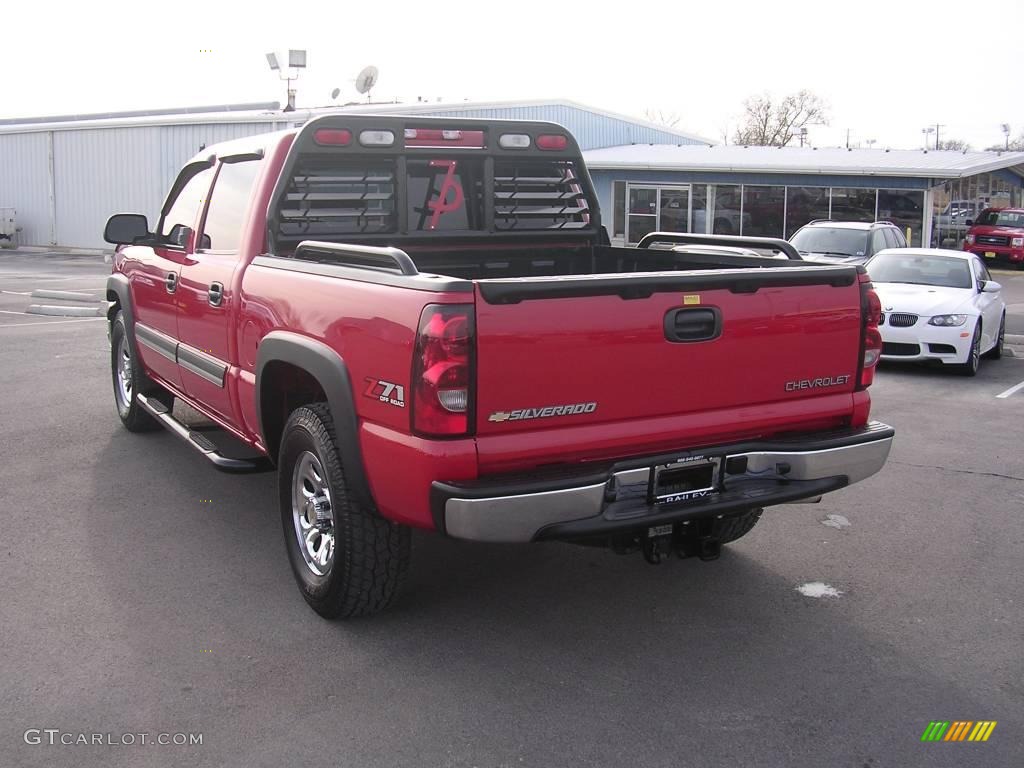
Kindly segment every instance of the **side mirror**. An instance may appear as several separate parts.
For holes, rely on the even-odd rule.
[[[109,243],[117,245],[129,245],[150,237],[147,217],[141,214],[129,213],[113,214],[107,221],[104,231],[104,240]]]
[[[986,293],[999,293],[1002,289],[1002,285],[994,280],[989,280],[982,283],[981,292]]]
[[[969,218],[965,220],[965,225],[969,227],[973,225],[973,220]]]

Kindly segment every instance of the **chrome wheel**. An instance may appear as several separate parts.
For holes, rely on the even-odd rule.
[[[979,368],[980,364],[981,334],[981,329],[979,324],[976,328],[972,342],[972,345],[968,364],[972,372],[976,372]]]
[[[327,477],[317,456],[309,451],[305,451],[296,458],[293,470],[292,485],[292,515],[298,546],[306,565],[314,575],[323,576],[330,572],[335,548],[335,523],[331,501],[331,492]]]
[[[117,355],[117,393],[123,407],[127,408],[131,406],[133,395],[133,386],[132,363],[129,344],[126,336],[122,335],[119,343]]]

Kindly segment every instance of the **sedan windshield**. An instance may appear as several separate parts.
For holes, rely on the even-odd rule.
[[[953,257],[935,256],[918,256],[893,253],[881,253],[866,265],[872,282],[885,283],[903,283],[932,286],[970,289],[972,285],[970,270],[967,260]]]
[[[832,254],[848,256],[865,256],[867,241],[866,231],[862,230],[839,228],[817,227],[809,227],[800,230],[792,237],[791,242],[800,253],[815,253]]]
[[[980,215],[975,223],[976,225],[1020,228],[1024,227],[1024,212],[1004,211],[985,211]]]

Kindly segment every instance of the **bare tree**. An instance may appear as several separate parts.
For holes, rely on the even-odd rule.
[[[1024,151],[1024,131],[1017,138],[1009,140],[1001,144],[997,144],[987,147],[985,151]]]
[[[800,134],[800,129],[812,124],[828,124],[827,106],[821,98],[807,90],[802,90],[776,101],[770,93],[749,97],[744,103],[744,113],[741,123],[734,136],[734,144],[762,146],[786,146]]]
[[[972,147],[967,141],[960,139],[948,139],[946,140],[940,140],[938,143],[937,150],[969,151]]]
[[[644,113],[646,118],[649,122],[661,124],[671,128],[677,127],[683,117],[678,113],[673,111],[666,111],[661,109],[647,108]]]

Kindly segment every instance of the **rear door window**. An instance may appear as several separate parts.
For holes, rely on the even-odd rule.
[[[207,211],[201,238],[202,249],[224,251],[236,251],[239,246],[243,221],[248,209],[253,186],[262,165],[262,160],[248,160],[243,162],[223,163],[218,174]]]

